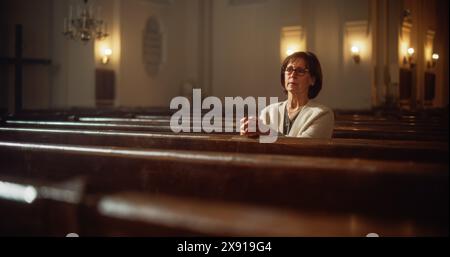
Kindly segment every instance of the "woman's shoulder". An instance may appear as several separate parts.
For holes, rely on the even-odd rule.
[[[307,105],[304,112],[305,117],[308,117],[308,119],[315,120],[319,119],[322,120],[328,120],[330,124],[334,123],[334,111],[330,108],[327,106],[322,104],[315,101],[310,100]]]
[[[310,100],[307,105],[306,108],[307,106],[308,111],[316,112],[321,113],[333,113],[333,110],[327,106],[323,104],[316,102],[318,101]]]

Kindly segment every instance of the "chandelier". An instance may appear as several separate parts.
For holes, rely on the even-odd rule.
[[[73,10],[71,5],[69,8],[69,14],[68,18],[64,18],[64,29],[63,34],[66,38],[76,40],[76,41],[80,40],[86,43],[92,39],[97,39],[101,40],[109,36],[107,32],[107,23],[100,19],[99,18],[100,8],[97,9],[97,14],[95,15],[93,10],[93,6],[88,4],[88,0],[84,0],[84,3],[82,7],[77,7],[76,17],[73,17]]]

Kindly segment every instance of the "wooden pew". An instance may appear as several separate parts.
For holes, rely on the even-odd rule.
[[[407,140],[430,141],[448,141],[448,131],[430,131],[414,129],[410,129],[406,130],[402,129],[395,129],[387,127],[381,127],[361,126],[357,127],[353,126],[335,126],[333,134],[333,138],[351,138],[370,139],[393,140]]]
[[[327,188],[326,194],[318,197],[320,202],[320,200],[326,199],[324,202],[325,203],[325,208],[323,206],[316,206],[315,204],[311,204],[311,199],[309,203],[306,199],[298,200],[291,200],[292,202],[287,203],[280,200],[283,195],[283,192],[281,193],[281,197],[279,196],[274,197],[272,199],[269,197],[269,205],[292,208],[296,210],[337,212],[339,215],[351,213],[364,214],[364,217],[368,215],[373,218],[373,216],[381,216],[384,220],[387,217],[397,219],[407,217],[406,219],[411,219],[421,225],[420,226],[429,226],[429,220],[435,218],[439,221],[431,222],[433,229],[432,229],[436,234],[437,224],[442,222],[444,228],[447,228],[448,231],[448,221],[442,221],[446,213],[448,217],[448,206],[443,205],[443,200],[448,200],[448,195],[446,199],[443,196],[435,192],[430,193],[433,184],[437,185],[437,191],[441,193],[447,191],[448,194],[448,181],[447,184],[441,182],[434,183],[440,180],[437,178],[448,180],[448,164],[434,164],[417,163],[417,164],[411,163],[411,162],[384,162],[384,166],[382,165],[383,162],[380,162],[375,166],[378,173],[378,179],[384,181],[384,183],[375,179],[375,177],[368,179],[363,176],[363,186],[368,184],[370,186],[367,188],[372,189],[374,184],[381,186],[388,185],[388,192],[393,193],[394,196],[394,200],[388,199],[388,194],[383,194],[383,191],[379,199],[374,200],[375,205],[385,210],[376,210],[376,207],[371,206],[371,207],[366,206],[367,204],[361,204],[361,199],[357,200],[355,206],[352,206],[348,202],[351,197],[349,195],[354,195],[349,193],[349,191],[359,196],[360,190],[363,191],[362,198],[369,196],[367,199],[370,201],[375,197],[367,192],[355,186],[354,183],[348,192],[342,186],[340,187],[338,186],[336,190],[336,185],[331,186],[331,190],[327,186],[332,183],[330,181],[334,179],[341,182],[340,179],[343,179],[337,176],[322,176],[321,179],[329,180],[324,186]],[[123,158],[127,158],[135,159],[131,162],[133,167],[141,171],[133,174],[138,174],[142,179],[142,174],[147,174],[144,180],[150,177],[159,179],[154,185],[157,188],[156,193],[169,193],[173,195],[184,194],[213,200],[242,201],[248,203],[266,204],[261,199],[256,199],[258,197],[254,196],[254,199],[251,197],[243,199],[238,197],[225,195],[225,193],[218,193],[217,190],[215,192],[213,188],[207,188],[207,184],[198,183],[198,181],[193,182],[193,184],[187,185],[182,183],[181,189],[176,186],[171,185],[176,188],[168,188],[171,187],[163,182],[160,182],[166,179],[174,181],[183,180],[183,176],[176,172],[180,169],[184,171],[188,170],[191,174],[183,174],[185,176],[184,178],[191,179],[191,181],[194,176],[192,174],[196,175],[194,169],[197,169],[197,172],[205,173],[207,169],[213,170],[215,163],[196,164],[192,165],[190,163],[200,158],[201,160],[220,160],[218,157],[205,154],[202,156],[195,152],[185,152],[180,155],[180,152],[172,151],[172,152],[156,150],[152,151],[136,152],[136,149],[129,148],[119,149],[119,151],[114,151],[115,148],[102,148],[103,150],[96,148],[80,147],[78,153],[71,152],[70,150],[76,150],[69,146],[65,146],[66,151],[64,154],[58,153],[51,156],[62,156],[63,158],[75,158],[75,160],[84,160],[83,151],[95,154],[86,159],[95,162],[103,157],[107,159],[114,157],[108,155],[108,157],[103,156],[105,153],[115,153],[120,155],[119,153],[134,153]],[[125,186],[117,185],[118,181],[127,181],[128,178],[120,177],[124,175],[118,175],[119,173],[117,170],[113,178],[117,182],[112,182],[111,180],[109,184],[105,185],[102,184],[102,177],[107,176],[109,174],[105,171],[111,167],[107,165],[101,164],[96,167],[95,163],[87,169],[88,173],[82,173],[90,177],[89,187],[91,191],[96,192],[102,191],[113,192],[115,190],[130,190],[130,189],[136,189],[155,193],[155,188],[152,188],[150,191],[146,186],[142,187],[137,180],[138,178],[132,178],[131,181],[134,181],[128,184],[129,181],[125,183]],[[94,138],[91,136],[87,138],[79,134],[90,131],[78,131],[78,137],[73,137],[74,133],[68,134],[72,136],[68,136],[66,133],[60,142],[61,137],[59,139],[55,139],[54,134],[49,134],[54,143],[74,144],[78,140],[88,142],[94,139],[95,144],[103,145],[105,141],[101,139],[106,133],[108,136],[114,136],[110,138],[111,141],[114,146],[114,144],[124,144],[124,146],[135,146],[133,145],[126,144],[126,138],[130,138],[129,136],[133,135],[134,140],[140,141],[147,137],[144,136],[145,133],[128,133],[126,137],[122,134],[122,140],[120,140],[121,143],[114,143],[118,137],[116,132],[110,132],[115,134],[112,135],[111,134],[108,135],[106,131],[97,131],[102,133],[102,136]],[[183,160],[177,160],[176,164],[163,164],[168,161],[163,158],[161,160],[155,160],[141,166],[141,164],[135,164],[140,162],[136,158],[139,159],[139,156],[149,154],[150,156],[172,156],[174,154],[179,154],[178,156],[189,156],[188,159],[192,159],[187,161],[190,167],[186,167],[183,169]],[[36,164],[34,162],[37,162],[37,157],[39,154],[25,153],[25,157],[18,157],[28,161],[31,155],[31,160],[34,160],[29,166],[35,167],[31,169],[43,170],[44,172],[39,174],[53,178],[55,176],[58,178],[59,176],[65,177],[67,174],[58,174],[51,171],[53,170],[53,168],[47,168],[45,165]],[[275,166],[271,166],[273,170],[279,169],[284,177],[284,182],[279,179],[278,184],[286,187],[292,186],[292,182],[286,178],[290,178],[291,175],[289,172],[296,173],[301,171],[304,171],[298,167],[297,168],[283,166],[280,161]],[[418,197],[420,206],[431,209],[432,213],[434,210],[439,214],[426,214],[424,210],[418,210],[418,208],[411,208],[412,204],[411,199],[407,200],[407,203],[402,203],[398,207],[397,202],[401,202],[407,198],[405,194],[407,188],[413,188],[413,191],[409,197]],[[181,142],[173,138],[174,135],[157,134],[159,137],[155,137],[161,141],[157,144],[155,143],[155,138],[152,138],[151,141],[146,141],[143,147],[149,147],[151,145],[152,147],[166,147],[161,138],[167,139],[168,137],[163,136],[170,136],[173,143],[169,145],[170,149],[177,146]],[[273,180],[274,175],[267,171],[270,175],[268,179],[269,180],[262,183],[265,186],[251,184],[254,182],[249,178],[244,179],[246,185],[248,185],[247,190],[250,191],[250,188],[256,188],[256,191],[262,190],[264,196],[268,190],[267,182]],[[239,177],[232,173],[232,176],[230,176],[229,171],[225,170],[228,165],[233,169],[239,167],[242,169],[247,167],[247,164],[244,163],[233,163],[230,165],[229,164],[221,164],[218,169],[220,173],[225,174],[225,180],[232,176]],[[216,181],[215,185],[227,189],[224,191],[232,194],[236,190],[240,189],[231,187],[225,183],[225,186],[218,182],[220,180],[219,175],[207,175],[204,174],[202,176],[219,176],[212,179],[212,181]],[[314,187],[310,183],[304,191],[299,190],[293,193],[302,193],[307,195],[312,193],[313,196],[321,195],[318,192],[310,189]],[[207,141],[205,140],[200,143],[197,143],[197,147],[201,149],[202,146],[208,145],[212,150],[219,150],[213,144],[210,144],[211,141]],[[330,194],[331,191],[344,191],[337,194],[337,202],[334,207],[332,204],[330,205],[330,199],[327,198],[333,198],[330,195],[333,195],[333,197],[336,195]],[[213,137],[214,142],[216,142],[217,145],[223,145],[220,140],[227,142],[235,139],[229,136],[228,138]],[[244,141],[246,149],[260,149],[254,141]],[[237,142],[223,147],[230,150],[227,147],[241,147],[239,149],[243,149],[242,137]],[[389,178],[395,177],[394,181],[401,181],[399,189],[394,189],[393,184],[389,185]],[[38,136],[30,137],[29,133],[25,138],[22,139],[26,141],[35,140],[46,140]],[[271,170],[263,167],[253,167],[250,170],[256,174],[257,171],[258,173],[265,170]],[[193,141],[191,137],[187,137],[189,140],[182,141],[188,146],[188,144],[194,144],[200,141],[196,138]],[[409,171],[404,171],[409,169],[412,170],[412,173],[408,175],[401,175],[404,176],[402,180],[400,177],[393,176],[396,173],[405,173]],[[370,170],[370,166],[366,163],[350,172],[358,172],[360,168]],[[196,191],[193,187],[206,185],[205,187],[207,190],[205,192]],[[262,161],[265,158],[271,158],[279,159],[273,156],[259,156],[260,158],[256,158],[258,162],[265,163]],[[425,170],[432,170],[433,172],[431,177],[433,178],[427,177],[422,174]],[[355,164],[351,162],[355,160],[351,160],[345,163],[339,163],[332,167],[334,173],[337,165]],[[425,179],[425,185],[420,185],[419,187],[418,177],[424,176]],[[316,158],[316,162],[330,162],[330,158]],[[448,152],[448,144],[442,143],[439,149]],[[239,156],[231,156],[227,155],[231,160],[239,160]],[[351,181],[349,173],[343,180],[344,182]],[[49,150],[49,146],[41,145],[41,149],[44,149],[44,152]],[[296,180],[293,180],[302,182],[305,177],[298,176]],[[161,174],[165,168],[169,167],[167,173],[169,174]],[[387,203],[380,203],[380,199],[388,199]],[[287,149],[286,145],[290,144],[284,144],[279,150]],[[136,124],[114,124],[113,125],[118,125],[119,128],[121,125],[136,125]],[[7,157],[4,157],[0,163],[6,163]],[[379,174],[385,174],[386,171],[390,175],[383,178],[383,176]],[[429,161],[438,161],[442,158],[429,159]],[[61,149],[59,146],[50,146],[50,148]],[[313,162],[310,163],[306,170],[310,170]],[[99,172],[97,174],[93,175],[89,173],[91,171]],[[347,193],[347,200],[342,201],[346,192]],[[119,165],[126,170],[126,166],[125,166],[119,162]],[[436,147],[437,143],[430,143],[432,147]],[[325,170],[327,166],[322,166],[319,170]],[[31,173],[25,172],[26,175],[37,174],[32,172]],[[71,160],[67,162],[70,163],[76,163],[76,161]],[[251,177],[257,180],[258,176],[255,175]],[[356,175],[354,177],[357,181],[360,176]],[[439,169],[442,169],[443,173],[437,173]],[[392,163],[397,163],[397,170]],[[296,162],[294,159],[284,161]],[[11,146],[11,143],[6,143],[5,146]],[[22,137],[25,130],[20,131]],[[14,153],[9,156],[15,156],[13,159],[17,157]],[[190,146],[187,149],[197,149]],[[62,164],[66,165],[67,163],[65,161],[62,161]],[[387,206],[392,207],[389,211],[386,211],[388,209]],[[290,195],[285,191],[284,196]],[[383,142],[377,142],[382,146]],[[296,145],[295,151],[299,151]],[[270,151],[274,151],[274,148],[270,148]],[[153,166],[156,166],[156,169],[152,170]],[[428,205],[422,205],[428,201]],[[344,203],[344,207],[338,205]],[[33,152],[32,147],[26,151],[31,150]],[[306,177],[307,179],[311,180],[311,177]],[[205,135],[198,135],[199,138]],[[375,153],[377,152],[374,148],[373,151]],[[0,138],[0,140],[5,140],[4,138]],[[360,145],[361,149],[363,148],[363,145]],[[257,155],[251,155],[255,157],[258,157]],[[303,147],[303,151],[305,151],[305,147]],[[6,152],[10,153],[9,149]],[[413,183],[406,186],[408,183]],[[261,150],[254,150],[254,151],[261,151]],[[206,182],[208,179],[204,178]],[[23,152],[18,155],[24,154]],[[375,195],[378,191],[374,192]],[[140,135],[136,137],[136,134]],[[211,140],[210,136],[208,140]],[[123,162],[129,162],[129,160]],[[148,160],[142,162],[148,162]],[[73,174],[79,174],[75,172]],[[416,176],[417,178],[411,178]],[[400,192],[400,194],[394,194]],[[422,195],[421,199],[419,195]],[[152,142],[152,144],[147,143]],[[269,151],[269,150],[264,150],[264,151]],[[411,157],[409,159],[414,159]],[[267,165],[270,164],[266,162]],[[239,180],[239,178],[234,180]],[[419,194],[419,192],[424,194]],[[410,207],[404,208],[406,206]]]
[[[335,120],[335,124],[339,126],[347,126],[362,127],[367,126],[378,127],[399,128],[407,130],[412,129],[417,129],[423,131],[443,131],[448,130],[448,126],[440,124],[431,124],[412,122],[387,121],[363,121],[343,120]]]
[[[138,115],[134,118],[124,117],[116,116],[118,117],[106,117],[98,116],[94,117],[90,116],[80,116],[70,115],[67,117],[54,117],[52,120],[47,117],[34,117],[34,121],[75,121],[95,123],[124,124],[149,125],[170,126],[171,117],[169,116],[145,115],[147,116]],[[369,126],[377,128],[378,127],[391,129],[404,130],[432,131],[443,132],[448,131],[448,123],[440,124],[436,124],[428,122],[412,122],[397,120],[392,120],[384,119],[382,120],[336,119],[335,123],[339,126],[344,126],[365,127]],[[19,119],[19,117],[12,117],[8,120],[18,121],[31,120],[29,119]],[[222,123],[232,123],[233,125],[237,121],[222,119]]]
[[[384,112],[376,111],[355,112],[341,111],[335,113],[337,130],[336,137],[350,137],[375,138],[374,134],[383,134],[381,139],[396,139],[404,134],[406,139],[411,139],[411,133],[422,134],[430,134],[432,135],[418,136],[412,140],[426,140],[430,138],[443,139],[448,139],[448,128],[447,115],[441,110],[436,111],[418,112],[417,113],[399,112],[394,113],[390,112],[385,112],[385,116],[380,115]],[[81,109],[46,111],[27,111],[8,118],[8,120],[47,121],[72,121],[71,126],[79,126],[73,122],[80,121],[94,123],[99,123],[99,129],[105,128],[104,123],[109,123],[107,126],[111,129],[117,128],[127,124],[124,129],[131,130],[135,130],[143,129],[151,131],[163,131],[170,132],[169,125],[170,115],[176,111],[162,108],[114,108],[95,110],[97,109],[81,108]],[[350,132],[348,127],[357,129]],[[163,127],[159,129],[153,126]]]
[[[392,220],[367,218],[359,215],[350,215],[323,213],[302,212],[235,203],[203,200],[165,195],[146,194],[135,192],[120,192],[109,194],[86,194],[83,190],[84,179],[77,179],[56,182],[18,179],[0,177],[0,208],[2,215],[0,222],[0,235],[5,236],[50,236],[63,237],[69,234],[76,234],[82,237],[91,236],[363,236],[375,232],[382,236],[408,236],[445,234],[445,231],[435,231],[433,227],[414,224],[406,220]],[[11,186],[36,190],[32,199],[27,195],[27,191],[15,190],[11,193]],[[4,189],[9,186],[7,194]]]
[[[239,136],[225,135],[179,134],[146,133],[111,131],[82,130],[66,129],[62,130],[48,129],[18,128],[0,127],[0,140],[9,141],[75,145],[108,146],[115,146],[162,149],[233,152],[238,153],[260,153],[286,155],[350,158],[359,158],[389,160],[408,160],[432,162],[448,162],[448,144],[444,142],[429,142],[349,139],[334,139],[330,140],[293,138],[287,137],[279,137],[276,143],[262,144],[256,139]]]
[[[335,112],[335,116],[336,120],[342,120],[365,121],[399,121],[410,122],[414,121],[419,122],[433,122],[431,123],[440,122],[444,122],[446,115],[442,114],[438,116],[427,116],[426,114],[422,116],[412,115],[401,115],[396,114],[394,115],[385,113],[385,114],[381,113],[376,115],[372,114],[363,115],[357,114],[352,113],[344,114],[337,112]]]
[[[6,117],[7,119],[28,120],[80,120],[84,118],[113,118],[136,119],[144,120],[159,119],[170,120],[171,116],[177,111],[166,108],[109,108],[103,109],[81,108],[74,108],[72,109],[63,109],[41,110],[37,111],[31,110],[23,111],[14,115],[10,115]],[[375,122],[390,122],[409,123],[414,122],[418,124],[429,125],[433,125],[437,124],[444,125],[448,125],[446,121],[448,116],[448,112],[434,113],[430,110],[422,113],[404,113],[398,112],[394,113],[390,112],[365,113],[361,114],[353,111],[349,112],[335,111],[335,121],[342,121]],[[206,114],[209,111],[201,111],[202,115]],[[225,113],[222,113],[223,117],[225,117]]]
[[[404,130],[385,127],[371,127],[369,126],[356,128],[351,126],[336,126],[333,135],[334,138],[349,138],[372,139],[395,140],[410,140],[433,141],[437,141],[448,140],[448,131],[444,132],[436,132],[422,131],[415,129]],[[12,127],[22,127],[24,126],[38,128],[78,129],[111,130],[120,130],[146,132],[160,132],[171,133],[172,129],[168,126],[164,125],[153,125],[131,124],[88,122],[83,122],[75,121],[71,122],[61,121],[40,121],[18,120],[8,120],[3,122],[3,126]],[[237,132],[228,133],[223,131],[221,134],[226,134],[237,135]]]
[[[0,224],[0,236],[64,236],[71,232],[79,231],[78,212],[78,205],[82,197],[84,183],[82,179],[72,179],[68,180],[54,179],[50,182],[42,179],[36,179],[31,177],[25,178],[20,178],[16,174],[8,176],[0,175],[0,211],[1,215]]]
[[[191,236],[313,236],[364,236],[375,231],[381,236],[445,235],[446,231],[427,225],[414,223],[407,220],[370,218],[359,215],[307,212],[295,211],[234,203],[227,203],[161,195],[156,196],[132,192],[125,192],[104,197],[98,203],[99,208],[98,215],[86,215],[90,218],[85,224],[83,234],[92,235],[133,236]]]
[[[147,150],[113,147],[96,147],[0,142],[0,174],[59,179],[82,175],[90,177],[88,192],[114,192],[118,190],[137,190],[145,192],[197,197],[213,200],[235,201],[287,208],[305,211],[309,210],[342,213],[362,214],[377,217],[398,217],[432,223],[437,222],[441,226],[448,226],[448,164],[438,164],[392,161],[382,161],[368,160],[266,155],[252,154],[212,153],[189,151]]]
[[[78,108],[77,109],[61,110],[54,110],[28,111],[22,112],[13,116],[9,116],[4,118],[19,120],[73,121],[80,121],[84,119],[94,119],[98,121],[105,121],[112,118],[117,121],[121,119],[136,120],[150,120],[159,119],[157,120],[168,122],[175,111],[167,108],[114,108],[100,109]],[[440,127],[448,127],[447,119],[448,115],[442,112],[436,115],[431,112],[427,113],[409,114],[404,115],[398,113],[364,112],[361,114],[356,114],[359,112],[349,112],[335,111],[335,119],[338,124],[342,122],[355,122],[359,124],[363,123],[367,125],[373,125],[379,123],[387,125],[391,124],[395,126],[400,125],[413,126],[417,125],[421,126]]]
[[[65,120],[83,116],[98,117],[127,117],[131,118],[137,115],[171,116],[175,111],[170,109],[166,107],[110,107],[112,108],[104,107],[100,108],[80,107],[74,107],[72,108],[55,108],[51,109],[29,110],[22,110],[18,113],[7,115],[6,114],[6,118],[9,119],[16,117],[20,119],[32,119],[55,120]]]
[[[70,116],[81,117],[106,117],[139,118],[169,117],[179,110],[171,110],[167,107],[135,107],[129,108],[123,107],[115,108],[81,108],[59,109],[33,110],[23,110],[20,112],[13,115],[7,115],[10,117],[17,117],[20,119],[33,119],[47,117],[52,119],[56,117]],[[336,120],[352,120],[391,121],[425,121],[427,122],[444,121],[448,115],[448,111],[439,110],[438,113],[432,110],[428,110],[421,112],[412,112],[408,113],[402,112],[366,112],[362,113],[357,111],[350,110],[346,111],[335,110],[334,113]],[[201,110],[202,116],[210,111],[208,110]],[[7,113],[4,111],[3,115]]]
[[[433,120],[430,121],[426,120],[421,121],[415,120],[410,121],[408,120],[377,119],[348,119],[336,117],[335,120],[336,124],[341,125],[366,126],[372,126],[391,127],[405,129],[410,129],[439,130],[448,130],[448,124],[444,121],[437,123]],[[112,117],[86,117],[80,116],[75,120],[86,122],[104,122],[123,123],[128,124],[132,123],[139,124],[153,124],[168,125],[170,124],[171,116],[148,116],[138,115],[134,118]],[[233,120],[222,119],[222,123]]]
[[[349,127],[357,129],[370,129],[378,131],[382,130],[383,132],[390,131],[393,133],[405,133],[403,131],[417,133],[432,133],[442,135],[448,134],[448,126],[406,122],[392,121],[362,121],[340,120],[336,120],[335,123],[338,130],[349,130]],[[118,125],[132,125],[170,127],[170,117],[161,117],[153,116],[153,118],[144,119],[140,118],[96,117],[79,117],[77,121],[91,123],[117,124]],[[235,126],[236,122],[232,120],[226,120],[222,120],[223,128],[227,124],[232,127]]]

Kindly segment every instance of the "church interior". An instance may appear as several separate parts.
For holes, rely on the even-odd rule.
[[[448,1],[443,0],[55,0],[1,0],[0,9],[0,236],[129,236],[133,237],[188,236],[289,237],[448,236],[449,198],[448,129],[449,74],[448,59]],[[313,52],[320,61],[323,78],[321,93],[313,100],[330,107],[334,116],[333,138],[308,138],[281,136],[274,143],[262,144],[256,138],[239,135],[239,118],[220,121],[235,127],[236,131],[211,132],[193,129],[200,122],[193,117],[188,121],[193,130],[188,133],[175,133],[171,127],[172,100],[180,96],[193,103],[193,91],[200,89],[201,100],[212,96],[224,105],[226,97],[287,99],[280,85],[280,68],[284,59],[295,52]],[[192,104],[201,108],[201,115],[208,114],[208,104]]]

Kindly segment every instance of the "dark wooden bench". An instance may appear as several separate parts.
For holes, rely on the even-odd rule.
[[[406,140],[429,141],[448,141],[448,131],[427,131],[416,129],[398,129],[390,127],[381,127],[361,126],[357,127],[353,126],[338,126],[340,125],[334,127],[333,138],[351,138],[370,139],[393,140]]]
[[[431,226],[420,224],[411,224],[406,220],[389,220],[377,218],[369,218],[359,215],[303,212],[234,203],[202,200],[190,198],[134,192],[119,192],[108,194],[86,194],[83,189],[85,179],[72,179],[60,181],[46,182],[31,180],[15,179],[0,177],[0,209],[2,216],[0,223],[0,236],[50,236],[63,237],[70,234],[76,234],[81,237],[92,236],[364,236],[370,233],[377,233],[381,236],[445,235],[446,231]],[[12,186],[35,190],[36,194],[31,199],[26,192],[17,189],[12,200],[12,194],[6,194],[1,190]]]
[[[18,175],[29,178],[60,179],[83,175],[90,178],[89,190],[93,192],[114,192],[118,190],[134,190],[183,196],[189,196],[213,200],[235,201],[302,210],[361,214],[378,217],[401,217],[441,223],[448,219],[448,164],[390,161],[287,156],[252,154],[235,154],[231,153],[159,150],[142,150],[130,148],[108,147],[98,147],[0,142],[0,172],[5,175]]]
[[[341,126],[368,127],[366,126],[376,127],[407,130],[414,129],[420,131],[436,131],[440,132],[448,130],[448,124],[446,123],[439,124],[430,122],[426,122],[394,120],[382,119],[370,120],[348,119],[336,119],[336,125]],[[171,116],[145,115],[134,115],[137,117],[124,117],[118,116],[114,117],[100,116],[85,116],[68,115],[61,117],[53,117],[53,121],[75,121],[101,123],[122,124],[149,125],[169,126],[170,124]],[[52,121],[49,117],[43,116],[44,117],[35,116],[34,120],[48,121]],[[21,119],[18,117],[11,117],[10,120],[32,120],[34,119]],[[225,124],[226,122],[235,123],[235,121],[222,119],[222,123]]]
[[[356,128],[351,126],[336,126],[333,135],[334,138],[350,138],[373,139],[396,140],[416,140],[435,141],[448,140],[448,131],[444,132],[435,132],[423,131],[415,129],[401,130],[403,129],[394,129],[391,127],[371,127],[369,126]],[[19,120],[8,120],[4,122],[3,126],[14,127],[23,127],[23,126],[39,128],[82,129],[109,130],[120,130],[146,132],[160,132],[171,133],[172,131],[171,127],[167,125],[156,125],[134,124],[90,122],[85,122],[73,121],[69,122],[63,121],[41,121]],[[226,134],[237,135],[237,132],[222,132],[221,134]]]
[[[296,213],[236,204],[229,204],[218,202],[211,202],[178,197],[127,192],[117,193],[109,195],[102,194],[88,195],[83,190],[84,180],[78,179],[49,182],[6,178],[0,178],[0,209],[2,213],[2,218],[0,222],[0,235],[39,236],[58,236],[63,237],[70,233],[76,233],[81,236],[178,236],[182,235],[227,236],[292,236],[319,232],[306,227],[300,226],[302,221],[301,216]],[[29,192],[34,192],[31,198]]]
[[[365,129],[369,128],[378,131],[392,131],[395,133],[399,131],[401,135],[405,132],[412,132],[420,134],[426,133],[443,134],[448,134],[448,126],[440,125],[425,124],[410,122],[386,121],[375,122],[371,121],[360,121],[336,120],[335,124],[338,130],[342,130],[344,127],[347,131],[349,127],[359,129]],[[142,118],[125,118],[91,117],[80,117],[77,121],[89,123],[100,123],[116,125],[132,125],[169,127],[170,125],[170,117],[156,117],[144,119]],[[236,121],[222,119],[222,128],[224,132],[225,124],[231,127],[235,127]],[[193,122],[191,121],[191,127]],[[201,123],[197,123],[197,125]]]
[[[56,179],[52,180],[38,179],[30,177],[26,178],[11,174],[7,176],[0,175],[0,212],[2,217],[0,220],[0,236],[64,236],[69,233],[79,231],[78,214],[79,204],[83,196],[84,181],[80,179]]]
[[[110,118],[148,120],[153,120],[155,119],[169,121],[172,114],[177,111],[161,107],[159,108],[106,108],[102,109],[80,108],[66,109],[56,110],[24,111],[15,115],[4,117],[9,119],[26,120],[56,120],[60,121],[67,120],[75,121],[92,118],[99,119]],[[364,123],[367,125],[372,124],[383,123],[386,125],[391,124],[395,126],[400,125],[412,126],[417,125],[421,126],[438,127],[443,126],[448,128],[448,123],[447,121],[448,113],[439,112],[437,115],[431,111],[414,114],[415,113],[407,114],[383,112],[366,112],[360,113],[352,111],[351,112],[335,111],[335,119],[337,123],[346,122],[355,122],[358,124]],[[203,110],[203,115],[209,111]]]
[[[202,219],[201,211],[224,212],[230,208],[241,214],[250,211],[248,205],[259,207],[259,214],[267,209],[293,213],[300,225],[294,234],[285,229],[281,234],[273,230],[264,232],[258,231],[257,235],[323,235],[335,235],[321,229],[334,223],[336,235],[360,235],[360,231],[348,233],[348,220],[363,220],[362,232],[371,224],[385,235],[448,235],[448,130],[432,126],[412,126],[412,131],[404,121],[397,128],[394,122],[385,126],[379,121],[356,124],[352,121],[339,123],[334,134],[343,137],[372,138],[377,140],[348,139],[314,140],[281,137],[276,144],[260,144],[254,139],[232,135],[160,133],[170,132],[165,119],[158,115],[146,116],[112,114],[110,120],[81,119],[70,115],[71,122],[62,119],[60,123],[33,123],[33,121],[5,123],[0,132],[0,175],[59,181],[81,176],[86,180],[85,200],[76,208],[82,234],[91,235],[148,235],[149,230],[155,231],[155,235],[255,235],[244,231],[230,233],[223,229],[216,234],[186,227],[169,228],[156,217],[141,216],[140,210],[162,206],[186,217],[190,212],[179,208],[185,200],[194,209],[199,211],[194,218]],[[122,217],[116,212],[98,212],[98,207],[106,203],[128,205],[129,217]],[[25,213],[50,212],[46,206]],[[280,227],[296,227],[295,223],[279,223]],[[36,222],[37,232],[46,223]],[[221,205],[213,210],[201,206]],[[322,225],[312,230],[315,221]],[[403,141],[382,140],[395,138]],[[280,222],[287,217],[281,215]],[[415,140],[436,140],[419,142]],[[378,160],[354,159],[369,158]],[[180,219],[181,223],[190,221]]]
[[[448,162],[448,144],[444,142],[375,140],[361,139],[333,139],[329,140],[319,139],[308,139],[284,137],[279,137],[276,143],[262,144],[256,139],[241,136],[225,135],[183,134],[155,133],[146,133],[111,131],[83,130],[66,129],[62,130],[46,129],[0,127],[0,140],[22,142],[26,142],[58,144],[104,146],[116,146],[161,149],[232,152],[237,153],[260,153],[286,155],[331,157],[346,158],[359,158],[389,160],[408,160],[432,162]]]

